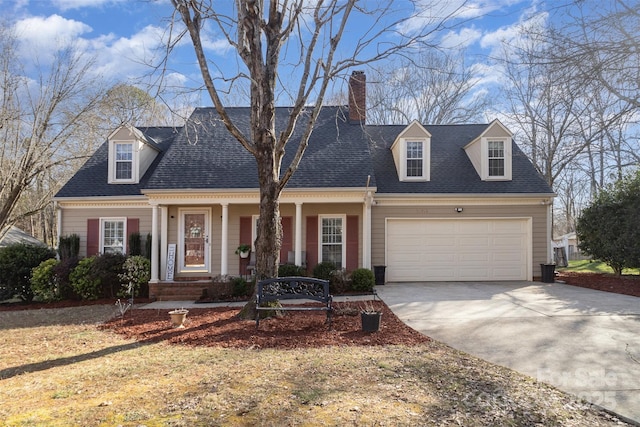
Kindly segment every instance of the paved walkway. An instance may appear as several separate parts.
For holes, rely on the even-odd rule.
[[[376,287],[379,295],[400,319],[416,330],[458,349],[493,363],[508,367],[583,398],[614,412],[629,420],[640,423],[640,298],[597,291],[557,283],[551,284],[532,282],[465,282],[461,283],[429,283],[391,284]]]

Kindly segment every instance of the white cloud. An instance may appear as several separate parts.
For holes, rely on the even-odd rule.
[[[448,26],[453,26],[457,22],[483,18],[491,13],[522,2],[523,0],[434,0],[418,0],[416,3],[416,10],[413,16],[402,23],[399,27],[400,31],[406,33],[416,32],[445,21]]]
[[[464,28],[457,32],[451,31],[444,35],[441,40],[440,45],[442,48],[449,49],[456,49],[465,48],[471,45],[480,40],[482,36],[482,32],[476,28],[470,27],[472,28]]]
[[[522,46],[527,37],[527,33],[531,31],[535,33],[542,33],[546,28],[549,16],[548,12],[539,12],[532,8],[522,14],[519,21],[509,26],[503,26],[492,32],[485,33],[480,42],[480,46],[484,49],[488,49],[492,51],[492,55],[497,53],[505,44],[512,47]]]
[[[56,7],[64,11],[64,10],[77,9],[87,7],[100,7],[109,4],[122,3],[128,0],[52,0],[52,4]]]
[[[50,52],[69,45],[81,35],[93,31],[90,26],[78,21],[64,18],[58,15],[52,15],[46,18],[40,17],[33,17],[27,18],[17,21],[14,27],[17,37],[32,54],[36,51]]]
[[[147,26],[130,37],[118,37],[113,34],[105,35],[92,40],[87,40],[83,42],[86,50],[96,54],[97,65],[96,72],[107,78],[125,79],[140,76],[151,71],[149,66],[158,60],[158,51],[163,45],[164,29],[153,26]]]

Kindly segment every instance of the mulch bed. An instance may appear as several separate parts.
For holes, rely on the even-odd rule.
[[[395,316],[391,310],[381,301],[372,302],[382,313],[381,328],[376,332],[362,332],[359,310],[354,303],[334,303],[335,310],[330,331],[325,321],[327,315],[323,312],[303,312],[289,311],[283,316],[261,320],[258,330],[254,320],[244,320],[237,318],[240,308],[234,307],[210,308],[198,308],[190,309],[183,329],[171,327],[167,310],[149,309],[136,309],[125,314],[124,318],[111,319],[100,327],[143,342],[155,342],[164,341],[173,344],[251,349],[275,348],[286,349],[330,346],[415,345],[428,342],[429,338],[407,326]]]
[[[555,280],[561,280],[567,284],[591,289],[616,293],[640,297],[640,275],[628,275],[616,276],[611,274],[593,273],[559,272]]]
[[[207,308],[190,308],[185,329],[175,329],[171,327],[167,310],[147,309],[134,309],[126,313],[124,317],[111,319],[99,327],[144,342],[157,342],[164,341],[174,344],[252,349],[267,348],[278,348],[283,349],[330,346],[415,345],[429,341],[428,337],[412,329],[398,319],[383,301],[375,301],[376,306],[383,312],[380,331],[371,333],[362,331],[357,303],[334,303],[335,311],[332,328],[328,330],[323,312],[288,312],[283,316],[262,320],[258,330],[252,320],[238,319],[239,307]],[[619,277],[610,274],[558,272],[556,279],[570,285],[640,297],[640,276],[627,275]],[[0,311],[70,307],[82,305],[114,305],[113,298],[91,301],[62,301],[50,303],[10,304],[0,305]],[[150,302],[144,299],[136,299],[136,304]]]

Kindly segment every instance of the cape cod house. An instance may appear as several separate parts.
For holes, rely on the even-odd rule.
[[[386,282],[532,280],[540,275],[539,265],[550,260],[552,191],[513,140],[512,133],[497,120],[487,124],[429,126],[415,122],[405,125],[367,126],[365,118],[365,75],[354,71],[350,83],[350,106],[322,107],[304,158],[281,197],[281,213],[284,236],[280,259],[311,268],[327,259],[348,270],[386,265]],[[153,234],[150,297],[168,298],[166,290],[196,279],[207,279],[219,274],[246,275],[248,262],[234,253],[239,244],[254,242],[259,198],[255,160],[228,132],[213,108],[197,108],[182,128],[120,126],[56,195],[60,235],[78,234],[81,239],[81,256],[113,251],[127,252],[127,235],[133,232]],[[248,130],[250,108],[229,108],[227,112],[240,129]],[[278,128],[284,126],[288,108],[277,108]],[[282,166],[287,167],[294,153],[287,152]],[[302,132],[301,126],[293,135],[293,145]]]

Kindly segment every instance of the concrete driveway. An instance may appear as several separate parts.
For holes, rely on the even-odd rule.
[[[376,287],[378,294],[400,319],[416,330],[458,349],[496,364],[508,367],[599,405],[629,420],[640,423],[640,298],[592,290],[556,283],[550,284],[534,282],[434,282],[430,283],[390,284]]]

